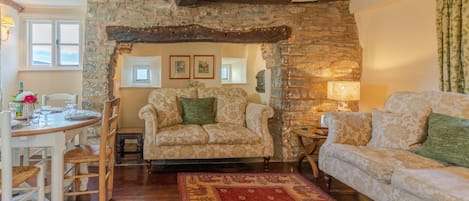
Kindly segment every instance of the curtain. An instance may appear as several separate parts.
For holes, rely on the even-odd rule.
[[[445,91],[456,92],[469,94],[469,0],[437,0],[437,16],[436,20],[437,26],[438,48],[438,53],[440,69],[440,90]]]

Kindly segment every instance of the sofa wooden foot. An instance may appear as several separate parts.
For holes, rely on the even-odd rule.
[[[146,161],[147,173],[150,174],[151,174],[152,166],[152,160],[144,160]]]
[[[264,170],[265,172],[269,172],[270,157],[264,157]]]
[[[324,175],[324,179],[327,191],[330,191],[331,187],[331,185],[332,177],[330,175],[326,174]]]

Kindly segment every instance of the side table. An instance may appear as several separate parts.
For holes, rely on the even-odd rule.
[[[314,178],[317,178],[319,174],[318,168],[316,162],[313,157],[314,152],[317,150],[319,142],[326,139],[327,137],[328,129],[323,127],[296,127],[292,129],[292,133],[296,134],[300,143],[299,145],[302,152],[298,157],[298,168],[300,169],[301,168],[301,164],[304,158],[306,158],[310,164]],[[307,138],[312,140],[312,143],[308,145],[306,144],[305,143],[303,138]]]
[[[131,128],[120,128],[117,130],[116,137],[115,149],[116,151],[115,153],[116,163],[119,164],[121,163],[121,157],[124,157],[125,153],[136,153],[137,155],[137,159],[138,163],[144,162],[143,161],[143,128],[137,127],[133,127]],[[126,139],[136,139],[137,141],[137,148],[136,152],[127,152],[124,150],[125,142]]]

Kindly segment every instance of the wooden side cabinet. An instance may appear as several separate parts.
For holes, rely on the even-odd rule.
[[[132,127],[130,128],[120,128],[118,129],[116,134],[115,151],[115,155],[116,163],[119,164],[121,163],[121,158],[125,156],[125,154],[137,154],[137,162],[142,164],[143,160],[143,135],[144,129],[139,127]],[[125,141],[128,139],[136,139],[137,141],[137,147],[136,151],[125,151],[124,149],[125,145]]]

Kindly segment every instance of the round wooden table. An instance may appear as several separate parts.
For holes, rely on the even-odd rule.
[[[299,145],[302,152],[298,157],[298,168],[301,169],[301,165],[304,158],[307,159],[311,167],[314,178],[317,178],[319,174],[318,168],[316,162],[313,157],[314,152],[317,150],[319,142],[327,138],[327,128],[317,127],[296,127],[292,129],[292,133],[296,134],[300,143]],[[304,138],[311,139],[311,144],[305,144]]]
[[[73,139],[76,135],[80,134],[80,144],[87,144],[87,135],[86,128],[100,121],[101,115],[97,112],[82,110],[78,110],[77,114],[87,114],[82,116],[82,118],[71,119],[67,118],[67,112],[60,112],[48,114],[48,118],[47,125],[42,114],[40,118],[39,124],[30,124],[26,126],[20,127],[12,130],[12,147],[50,147],[51,153],[51,201],[58,201],[63,200],[64,172],[64,164],[63,159],[67,141]]]

